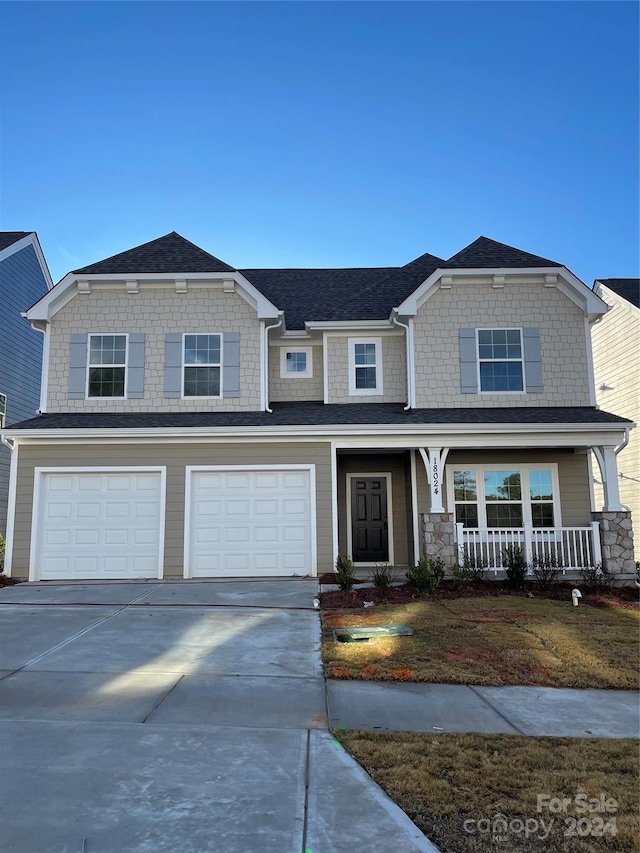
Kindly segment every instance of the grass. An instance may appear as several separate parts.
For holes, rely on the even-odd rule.
[[[386,605],[365,610],[327,611],[323,613],[323,653],[326,676],[336,678],[469,684],[476,685],[528,685],[560,687],[638,689],[640,682],[637,663],[639,650],[638,611],[613,606],[606,608],[582,605],[575,609],[569,602],[501,596],[413,602],[399,605]],[[392,637],[372,643],[338,643],[333,639],[332,628],[346,625],[376,625],[390,622],[407,624],[416,630],[412,637]]]
[[[513,853],[556,850],[571,853],[625,852],[638,850],[640,823],[638,815],[638,741],[626,740],[521,737],[512,735],[385,733],[340,730],[334,735],[443,853]],[[574,798],[582,791],[590,800],[604,795],[617,801],[611,812],[579,813]],[[564,813],[538,812],[537,794],[572,800]],[[512,821],[529,821],[529,839]],[[493,822],[498,814],[507,818],[507,831]],[[573,828],[589,835],[573,837],[564,835]],[[484,830],[492,826],[498,829],[499,839]],[[582,820],[580,824],[565,822],[573,818]],[[590,834],[603,830],[601,838]],[[604,832],[607,820],[615,819]],[[544,836],[553,818],[548,836]]]

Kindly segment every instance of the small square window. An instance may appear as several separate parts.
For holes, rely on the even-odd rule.
[[[290,348],[282,347],[280,359],[280,374],[281,378],[312,378],[313,374],[312,353],[312,347],[300,347]]]

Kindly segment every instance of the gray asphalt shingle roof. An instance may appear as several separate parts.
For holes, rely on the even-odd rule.
[[[610,289],[635,306],[640,308],[640,279],[636,278],[611,278],[607,279],[598,279],[598,281]]]
[[[0,251],[12,245],[16,242],[35,232],[32,231],[15,231],[17,232],[9,231],[4,232],[0,232]]]
[[[134,428],[150,430],[164,428],[197,427],[249,427],[347,425],[403,425],[414,426],[476,424],[480,427],[485,424],[578,424],[631,423],[627,419],[590,407],[507,407],[485,408],[428,408],[405,411],[402,404],[325,404],[321,402],[301,402],[297,403],[272,403],[273,413],[259,412],[164,412],[113,414],[92,413],[84,414],[71,413],[45,414],[9,427],[8,431],[24,429],[129,429]]]
[[[446,264],[447,268],[516,268],[562,266],[558,263],[507,245],[483,236],[481,236],[447,260]]]
[[[164,236],[79,269],[73,270],[74,274],[131,273],[230,272],[233,268],[184,238],[175,231]]]

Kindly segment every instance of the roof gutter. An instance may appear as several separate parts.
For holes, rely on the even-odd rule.
[[[413,318],[409,319],[407,324],[401,322],[398,318],[395,308],[390,318],[394,324],[405,329],[406,355],[407,399],[407,405],[403,408],[406,412],[415,406],[415,390],[414,383],[415,377],[413,351]]]

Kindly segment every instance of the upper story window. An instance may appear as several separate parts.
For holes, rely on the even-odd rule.
[[[0,393],[0,429],[4,428],[6,421],[6,409],[7,399],[6,394]]]
[[[312,378],[313,374],[312,353],[312,347],[300,347],[290,348],[282,347],[280,351],[280,378]]]
[[[479,389],[483,392],[516,392],[524,390],[523,369],[523,353],[521,333],[521,329],[477,329],[479,377]]]
[[[91,334],[88,339],[89,349],[89,363],[87,389],[87,398],[125,398],[127,354],[127,335],[109,335]]]
[[[381,338],[349,338],[349,394],[354,395],[382,394],[382,349]]]
[[[560,514],[558,498],[557,473],[555,467],[533,466],[524,467],[514,466],[449,466],[449,502],[453,504],[456,522],[471,528],[520,528],[527,525],[537,528],[552,528],[559,525]]]
[[[185,334],[183,340],[183,397],[221,397],[221,334]]]

